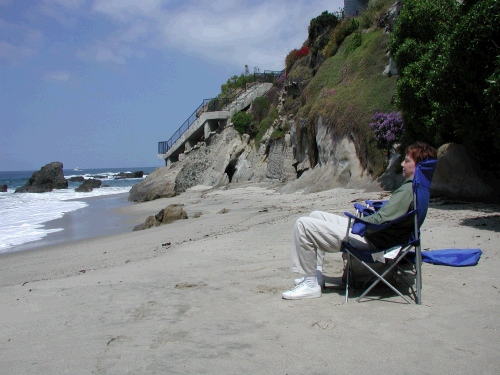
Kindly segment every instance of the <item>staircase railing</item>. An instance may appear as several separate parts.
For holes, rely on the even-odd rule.
[[[275,71],[265,70],[264,73],[254,73],[254,82],[258,82],[277,83],[284,81],[285,77],[285,70],[279,71]]]
[[[170,139],[166,141],[158,142],[158,154],[166,154],[173,145],[190,127],[202,113],[233,109],[232,108],[237,104],[234,102],[244,100],[248,95],[253,87],[260,83],[279,83],[284,81],[285,77],[285,71],[266,71],[263,73],[254,73],[254,82],[246,85],[244,89],[234,89],[221,98],[217,98],[205,99],[171,137]],[[238,92],[246,93],[242,98],[240,93]]]

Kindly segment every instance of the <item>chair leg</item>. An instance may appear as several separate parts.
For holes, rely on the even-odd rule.
[[[345,303],[349,303],[348,302],[349,284],[351,276],[351,270],[350,253],[348,252],[347,266],[346,281],[345,299]]]
[[[410,299],[405,296],[400,292],[385,279],[385,277],[389,272],[393,272],[394,268],[398,266],[399,262],[403,259],[407,252],[407,251],[402,252],[394,261],[391,265],[386,268],[382,274],[380,274],[373,270],[368,264],[357,257],[353,253],[352,255],[349,250],[347,255],[351,255],[355,258],[366,268],[374,275],[375,281],[371,284],[369,288],[364,291],[356,300],[358,302],[363,298],[381,281],[385,284],[391,289],[398,295],[402,297],[408,304],[412,303]]]
[[[417,246],[416,247],[416,257],[415,262],[416,262],[415,266],[416,270],[416,292],[417,292],[416,302],[419,306],[422,302],[421,298],[422,280],[422,276],[421,267],[422,261],[421,250],[421,246],[419,245]]]
[[[410,290],[411,293],[416,303],[417,299],[416,287],[414,288],[413,284],[411,284],[405,280],[402,276],[404,276],[409,277],[410,275],[404,270],[400,267],[396,266],[394,271],[393,269],[393,275],[396,281],[397,284],[398,280],[402,281]]]
[[[405,296],[401,293],[384,278],[392,269],[392,267],[388,268],[384,273],[380,275],[371,268],[365,262],[361,261],[362,264],[366,267],[374,274],[377,279],[369,288],[364,291],[360,297],[358,297],[356,301],[358,302],[368,293],[381,281],[387,285],[390,288],[397,294],[403,298],[408,304],[412,304],[411,300]]]

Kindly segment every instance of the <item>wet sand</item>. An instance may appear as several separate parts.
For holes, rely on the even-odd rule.
[[[130,232],[47,247],[40,251],[23,251],[0,256],[0,331],[0,374],[127,374],[246,373],[301,374],[361,373],[378,374],[394,373],[493,374],[499,370],[500,328],[499,267],[500,219],[498,206],[433,200],[422,233],[424,248],[481,248],[484,254],[477,266],[460,268],[423,264],[423,305],[405,305],[403,300],[382,289],[374,291],[373,298],[364,302],[344,304],[344,291],[338,284],[343,264],[339,254],[327,254],[324,272],[328,284],[322,298],[298,301],[283,301],[280,294],[293,286],[294,275],[289,270],[289,250],[292,226],[296,219],[316,209],[339,214],[352,210],[352,201],[379,198],[380,194],[348,189],[336,189],[314,194],[277,194],[270,186],[255,184],[223,190],[193,189],[177,197],[113,209],[135,225],[172,203],[183,203],[189,219],[139,232]],[[202,212],[202,217],[194,218],[195,212]]]

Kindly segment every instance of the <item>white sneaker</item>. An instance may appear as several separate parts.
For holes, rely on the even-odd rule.
[[[300,277],[302,278],[298,278],[294,279],[294,286],[296,286],[302,283],[305,279],[305,277]]]
[[[318,298],[322,296],[321,289],[320,285],[310,288],[306,282],[303,282],[293,287],[290,291],[282,293],[282,299],[294,300],[314,298]]]
[[[322,289],[322,291],[325,287],[325,279],[322,274],[322,271],[316,270],[316,274],[319,286],[320,285]],[[298,285],[304,281],[305,277],[300,277],[302,278],[298,278],[294,279],[294,284],[295,286]]]

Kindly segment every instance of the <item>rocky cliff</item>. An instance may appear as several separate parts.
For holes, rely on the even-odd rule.
[[[398,72],[387,52],[388,35],[393,28],[400,3],[396,4],[375,17],[372,27],[348,36],[331,58],[306,56],[297,60],[289,72],[287,81],[269,93],[269,100],[279,115],[260,138],[238,133],[232,125],[231,120],[179,157],[179,161],[167,167],[160,168],[132,189],[129,199],[137,202],[176,195],[195,185],[206,185],[215,187],[244,182],[266,182],[279,185],[282,192],[316,192],[337,187],[362,188],[372,190],[393,190],[401,184],[399,155],[395,150],[389,154],[377,148],[369,124],[375,111],[394,111],[393,95]],[[458,164],[450,161],[438,165],[434,193],[449,197],[493,201],[499,201],[498,188],[500,182],[462,168],[469,165],[467,152],[459,147],[445,145],[439,154],[462,161]],[[247,111],[252,112],[252,106]]]
[[[214,133],[204,142],[200,142],[182,157],[180,161],[166,167],[159,168],[148,176],[144,181],[134,186],[130,193],[129,200],[138,202],[174,196],[193,186],[200,185],[219,187],[232,183],[257,182],[265,182],[282,185],[281,191],[286,192],[302,191],[307,193],[320,191],[340,186],[377,189],[378,185],[373,178],[361,165],[357,157],[354,143],[345,137],[333,142],[329,131],[319,120],[316,144],[319,150],[319,163],[312,169],[307,154],[308,140],[292,131],[281,138],[276,139],[269,136],[286,119],[282,118],[267,131],[258,147],[247,134],[241,135],[230,125]]]

